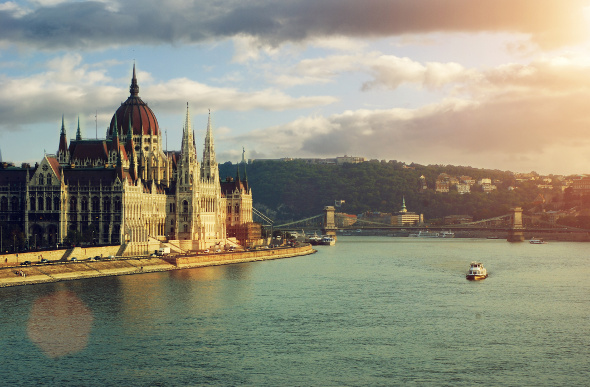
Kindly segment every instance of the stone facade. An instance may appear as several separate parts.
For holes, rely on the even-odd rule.
[[[198,160],[188,104],[183,129],[183,137],[180,151],[165,152],[162,148],[162,138],[155,115],[140,98],[134,66],[129,98],[114,114],[104,140],[83,140],[78,122],[76,138],[67,143],[66,130],[63,119],[57,155],[47,155],[34,167],[24,164],[19,168],[4,162],[0,167],[0,223],[4,233],[22,231],[28,247],[56,245],[67,241],[80,240],[96,244],[128,244],[131,250],[138,253],[146,252],[159,243],[168,242],[179,251],[196,250],[227,243],[227,231],[252,224],[252,193],[245,176],[230,187],[220,181],[214,146],[210,113],[201,164]]]

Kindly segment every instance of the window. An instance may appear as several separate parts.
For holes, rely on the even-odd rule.
[[[88,210],[88,201],[86,197],[82,197],[81,202],[81,211],[83,212],[87,212]]]
[[[31,211],[35,211],[36,209],[36,201],[35,197],[31,197],[30,200],[30,209]]]
[[[44,178],[42,174],[40,174],[39,177],[39,185],[43,185],[44,183]]]
[[[183,232],[187,233],[188,231],[188,226],[189,225],[185,224],[183,226]]]
[[[98,197],[96,196],[95,195],[92,199],[92,212],[100,212],[100,202]]]
[[[2,197],[0,200],[0,211],[5,212],[9,211],[8,210],[8,200],[6,197]]]
[[[53,207],[54,211],[56,211],[60,210],[60,199],[59,197],[55,197],[53,200]]]
[[[40,197],[38,199],[38,209],[39,211],[43,211],[44,207],[43,205],[44,203],[43,204],[43,199],[44,198]]]
[[[121,212],[121,199],[118,197],[116,197],[114,201],[115,201],[115,206],[114,204],[115,210],[115,212]]]
[[[77,210],[77,198],[74,196],[70,198],[69,205],[69,211],[72,212],[76,212]]]
[[[47,197],[45,201],[46,203],[46,209],[47,211],[51,211],[52,200],[51,197]]]
[[[19,201],[17,197],[15,196],[13,196],[11,202],[11,207],[12,211],[17,211],[19,206]]]
[[[183,202],[183,213],[188,213],[188,203],[185,199]]]
[[[108,196],[103,198],[103,211],[108,213],[110,210],[111,204],[110,199]]]
[[[51,179],[51,175],[52,174],[48,173],[47,178],[47,185],[51,185],[52,183]]]

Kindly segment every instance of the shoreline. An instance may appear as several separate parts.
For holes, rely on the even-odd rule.
[[[287,258],[312,254],[316,252],[309,244],[300,247],[282,248],[263,250],[180,256],[176,257],[133,257],[110,260],[65,262],[46,264],[34,264],[30,266],[16,266],[0,268],[0,288],[7,287],[74,280],[90,278],[149,273],[211,266],[215,266]]]

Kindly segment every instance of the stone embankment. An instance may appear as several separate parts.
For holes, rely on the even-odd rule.
[[[68,262],[61,262],[45,264],[33,264],[29,266],[13,266],[0,269],[0,287],[51,282],[118,275],[136,274],[218,265],[285,258],[311,254],[315,252],[309,244],[296,247],[220,253],[210,254],[203,254],[161,258],[142,257],[109,259],[96,261]]]

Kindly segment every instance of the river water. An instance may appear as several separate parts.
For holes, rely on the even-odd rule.
[[[535,245],[524,243],[511,244],[501,240],[396,238],[384,237],[340,237],[335,247],[319,246],[317,254],[287,259],[128,276],[101,278],[0,289],[0,385],[165,386],[219,385],[282,386],[439,385],[587,386],[590,379],[590,260],[588,244],[563,242]],[[471,261],[482,261],[490,274],[485,281],[467,282],[465,274]]]

